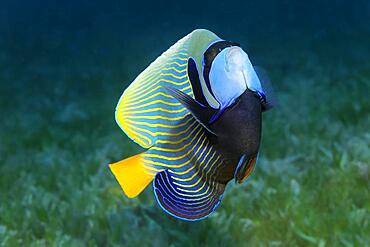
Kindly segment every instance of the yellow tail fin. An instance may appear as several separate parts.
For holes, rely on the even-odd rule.
[[[116,178],[123,190],[126,195],[130,198],[135,197],[142,192],[149,183],[153,180],[154,176],[147,171],[145,169],[141,154],[139,154],[126,159],[110,165],[109,166],[112,172]]]

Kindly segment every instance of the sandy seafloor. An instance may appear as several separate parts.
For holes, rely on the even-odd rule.
[[[169,3],[113,1],[109,2],[67,1],[58,4],[44,1],[10,1],[3,3],[0,12],[0,246],[322,246],[370,246],[370,56],[370,4],[365,1],[344,1],[297,3],[292,1],[268,2],[193,2]],[[150,186],[136,199],[127,199],[106,165],[110,163],[143,151],[123,134],[114,121],[114,108],[125,87],[153,60],[177,40],[196,28],[208,28],[223,38],[239,42],[248,53],[253,63],[267,69],[279,100],[279,106],[264,115],[262,145],[259,163],[252,177],[241,186],[230,182],[220,207],[211,217],[196,223],[183,222],[166,215],[156,203]]]

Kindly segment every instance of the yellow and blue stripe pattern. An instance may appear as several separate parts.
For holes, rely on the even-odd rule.
[[[121,97],[116,109],[116,121],[125,133],[134,141],[148,150],[139,156],[146,175],[154,177],[153,186],[156,198],[161,207],[170,214],[176,217],[187,220],[196,220],[206,217],[219,205],[225,185],[216,181],[218,170],[223,164],[222,158],[212,146],[205,130],[194,118],[186,108],[174,98],[165,91],[164,87],[173,87],[193,97],[192,85],[189,80],[187,68],[189,58],[193,58],[199,66],[202,61],[203,53],[210,44],[219,39],[216,35],[206,30],[195,30],[178,42],[158,58],[145,70],[139,75],[125,91]]]

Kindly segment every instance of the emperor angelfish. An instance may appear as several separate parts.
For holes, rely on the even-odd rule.
[[[163,210],[173,216],[185,220],[193,221],[202,219],[208,216],[219,206],[227,183],[234,178],[239,184],[251,174],[255,166],[261,139],[261,113],[269,109],[273,106],[261,80],[246,54],[237,43],[223,40],[208,30],[200,29],[192,32],[177,42],[146,68],[130,85],[123,93],[116,108],[115,117],[118,124],[128,137],[147,150],[130,158],[111,164],[110,168],[126,195],[131,198],[136,197],[152,181],[155,198]]]

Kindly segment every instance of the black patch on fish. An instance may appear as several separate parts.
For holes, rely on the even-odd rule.
[[[207,87],[211,94],[212,94],[214,98],[215,96],[212,91],[210,84],[209,77],[210,70],[212,65],[212,63],[216,56],[224,49],[229,47],[236,46],[240,47],[239,43],[228,41],[220,41],[213,44],[205,51],[203,61],[204,66],[203,71],[203,76],[206,83]]]
[[[210,126],[215,135],[210,139],[216,150],[220,153],[224,160],[225,165],[220,168],[220,172],[217,178],[219,182],[226,184],[229,181],[234,178],[235,171],[240,160],[241,154],[245,154],[247,158],[249,158],[258,153],[261,139],[262,115],[262,108],[259,98],[254,93],[247,89],[238,99],[235,104],[225,110],[221,117]]]
[[[199,77],[199,73],[196,66],[196,62],[191,58],[189,58],[188,63],[188,68],[187,66],[188,72],[188,76],[192,86],[193,91],[196,101],[206,106],[208,103],[205,97],[204,96],[201,86],[201,83]]]
[[[210,125],[210,121],[218,112],[218,110],[202,105],[190,96],[179,90],[171,87],[164,87],[165,90],[191,112],[192,116],[207,130],[207,135],[211,143],[221,155],[224,162],[224,166],[220,167],[215,175],[217,181],[222,184],[226,184],[237,175],[238,180],[241,181],[245,174],[252,170],[254,163],[248,163],[251,159],[255,157],[259,150],[261,136],[262,114],[262,106],[259,97],[254,92],[247,90],[231,105],[227,107],[220,117]],[[241,153],[245,154],[248,162],[242,166],[236,172]]]

